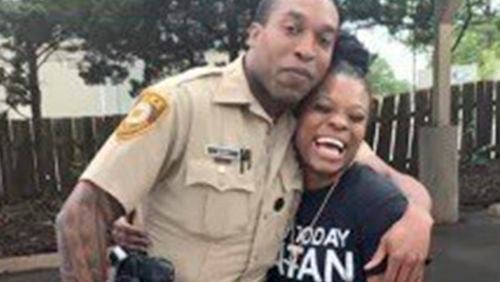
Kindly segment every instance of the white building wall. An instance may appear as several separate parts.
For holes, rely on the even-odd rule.
[[[452,66],[451,75],[451,81],[452,85],[469,83],[474,82],[479,80],[479,76],[478,67],[475,63],[471,65],[456,65]],[[418,71],[417,84],[417,89],[427,89],[432,87],[433,81],[433,74],[432,69],[427,69]]]
[[[104,85],[90,86],[85,84],[78,74],[77,62],[81,59],[81,54],[56,53],[41,67],[39,75],[42,94],[42,113],[44,118],[54,118],[88,116],[99,116],[126,113],[133,103],[133,98],[129,95],[130,87],[128,81],[118,85]],[[227,62],[227,55],[214,51],[208,51],[206,54],[207,61],[211,64]],[[138,63],[130,68],[131,77],[140,78],[142,74],[142,64]],[[28,107],[20,107],[19,109],[23,116],[30,117],[30,112]],[[13,111],[9,111],[9,118],[24,118]],[[0,101],[5,99],[5,90],[0,86]],[[4,103],[0,103],[0,111],[7,109]]]
[[[50,118],[75,117],[82,116],[97,116],[126,113],[130,107],[133,101],[129,94],[130,87],[128,82],[115,86],[111,85],[104,85],[90,86],[85,84],[78,74],[77,63],[79,59],[79,55],[59,53],[52,56],[41,68],[39,73],[40,81],[40,86],[42,93],[42,111],[43,117]],[[136,66],[130,70],[135,77],[141,73],[140,66]],[[25,116],[30,116],[30,112],[28,107],[19,107],[20,111]],[[23,118],[13,111],[9,111],[9,118]],[[4,89],[0,89],[0,102],[5,95]]]

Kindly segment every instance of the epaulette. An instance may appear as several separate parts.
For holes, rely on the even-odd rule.
[[[223,68],[214,66],[205,66],[203,67],[199,67],[188,70],[186,72],[170,77],[159,83],[161,84],[165,84],[169,86],[178,86],[185,83],[198,79],[213,76],[220,76],[223,72]]]

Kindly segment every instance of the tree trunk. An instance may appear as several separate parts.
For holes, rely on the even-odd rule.
[[[43,142],[42,119],[41,104],[42,99],[39,81],[37,60],[36,49],[34,45],[30,44],[27,49],[28,65],[28,84],[30,96],[30,105],[32,117],[33,134],[34,150],[36,162],[36,173],[37,171],[36,184],[38,189],[50,188],[46,186],[44,166],[45,162],[44,161],[42,146]]]
[[[144,87],[149,86],[152,82],[152,81],[158,77],[155,76],[154,67],[151,58],[148,56],[147,55],[144,59],[144,63],[145,65],[143,73],[143,85]]]
[[[227,0],[227,6],[226,21],[228,32],[228,46],[230,61],[232,61],[237,58],[239,54],[238,33],[238,16],[236,12],[236,0]]]

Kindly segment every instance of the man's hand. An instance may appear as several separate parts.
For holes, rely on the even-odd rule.
[[[136,250],[145,251],[151,246],[151,242],[148,233],[140,229],[135,227],[126,221],[125,217],[122,217],[113,224],[112,236],[115,243],[123,247]]]
[[[402,218],[391,227],[382,238],[378,248],[370,262],[365,265],[366,270],[370,269],[378,265],[388,256],[388,263],[383,282],[419,282],[423,280],[425,262],[428,256],[430,244],[431,232],[433,224],[433,220],[428,211],[411,203]]]

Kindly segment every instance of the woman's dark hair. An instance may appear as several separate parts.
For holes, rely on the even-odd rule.
[[[337,39],[334,52],[330,66],[330,71],[335,72],[339,65],[343,65],[347,64],[351,66],[353,70],[362,78],[365,78],[369,70],[369,66],[372,61],[372,57],[370,53],[358,39],[354,36],[344,31],[341,31]]]
[[[336,42],[335,49],[330,66],[329,75],[343,74],[360,81],[364,86],[369,96],[371,96],[371,88],[366,77],[369,71],[369,67],[372,62],[374,57],[370,53],[358,39],[358,38],[344,31],[342,31],[339,35]]]
[[[364,46],[356,37],[345,32],[341,32],[338,37],[336,42],[334,54],[332,58],[327,76],[333,76],[341,74],[355,79],[362,83],[368,95],[371,96],[371,90],[366,77],[369,71],[369,65],[371,64],[373,56],[369,52]],[[320,85],[312,91],[312,93],[301,102],[296,109],[295,114],[298,115],[304,110],[306,105],[310,102],[319,91]]]

